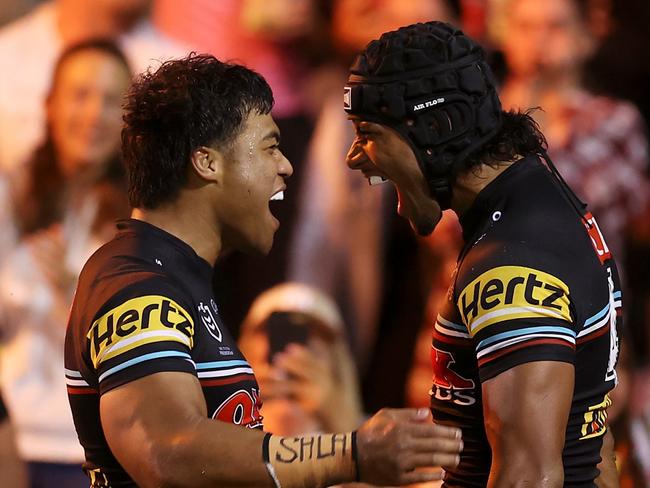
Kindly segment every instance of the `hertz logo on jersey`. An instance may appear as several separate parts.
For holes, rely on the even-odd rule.
[[[485,327],[504,321],[525,318],[555,318],[571,322],[569,290],[566,284],[557,277],[533,268],[517,266],[502,266],[487,271],[467,285],[459,295],[457,305],[464,322],[472,337]]]
[[[97,368],[102,362],[145,344],[164,341],[172,341],[179,342],[191,348],[193,347],[194,323],[190,315],[175,301],[167,297],[156,295],[148,295],[129,300],[112,309],[94,322],[87,335],[90,342],[90,354],[93,365]]]

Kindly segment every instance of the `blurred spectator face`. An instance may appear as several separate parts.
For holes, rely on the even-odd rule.
[[[510,72],[518,77],[556,77],[576,70],[590,53],[592,46],[592,42],[577,6],[570,0],[510,0],[507,5],[506,28],[503,38],[503,49]]]
[[[95,6],[99,12],[103,12],[116,19],[122,20],[126,23],[140,19],[142,17],[148,12],[151,5],[151,0],[94,0]]]
[[[334,35],[341,47],[355,52],[363,49],[368,42],[379,37],[382,33],[394,30],[402,26],[434,20],[450,21],[450,13],[443,0],[412,0],[407,2],[402,0],[336,0],[333,15],[333,23]]]
[[[101,51],[89,49],[76,53],[66,60],[60,68],[47,103],[47,118],[58,161],[64,174],[68,175],[86,166],[103,164],[118,153],[120,144],[122,101],[130,82],[130,75],[125,66],[112,56]]]
[[[275,41],[291,40],[305,36],[316,27],[316,6],[314,0],[244,0],[241,17],[242,25],[247,32]]]

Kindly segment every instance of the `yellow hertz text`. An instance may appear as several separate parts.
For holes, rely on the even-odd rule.
[[[90,342],[90,353],[93,364],[96,368],[104,361],[145,344],[164,341],[172,341],[179,342],[191,348],[193,345],[194,323],[190,315],[175,301],[167,297],[156,295],[147,295],[126,301],[94,321],[87,335]]]
[[[555,318],[571,322],[569,290],[566,284],[557,277],[532,268],[516,266],[500,266],[485,272],[466,286],[460,294],[457,304],[464,322],[472,337],[481,330],[495,323],[522,318]]]

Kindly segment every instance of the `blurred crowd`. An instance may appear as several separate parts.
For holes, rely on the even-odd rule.
[[[483,43],[499,79],[503,107],[530,110],[549,141],[549,154],[566,180],[596,215],[619,262],[625,285],[625,331],[610,422],[616,438],[621,487],[642,487],[650,484],[650,171],[646,126],[650,120],[650,59],[643,55],[649,46],[650,3],[629,0],[154,0],[4,0],[0,8],[0,341],[0,387],[9,417],[0,421],[0,486],[65,487],[89,486],[79,466],[83,459],[69,410],[63,373],[63,336],[77,276],[87,257],[112,235],[115,220],[130,216],[120,154],[121,103],[133,76],[194,50],[243,63],[264,75],[275,92],[274,117],[282,133],[282,149],[295,168],[283,201],[270,204],[281,225],[269,258],[230,254],[215,265],[214,287],[221,314],[236,336],[260,380],[266,429],[283,435],[354,428],[366,415],[384,406],[427,406],[431,383],[430,338],[438,304],[444,295],[462,241],[457,218],[449,212],[431,237],[418,239],[395,213],[396,197],[391,185],[369,186],[362,176],[351,173],[343,162],[354,133],[342,109],[342,88],[353,54],[383,32],[418,21],[441,20],[456,24]],[[2,464],[21,459],[12,470]]]

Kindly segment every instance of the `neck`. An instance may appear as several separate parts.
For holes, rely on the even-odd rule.
[[[131,217],[149,223],[173,235],[187,244],[202,258],[213,266],[222,250],[222,243],[220,230],[216,224],[216,219],[212,219],[199,209],[207,207],[202,205],[189,195],[181,191],[181,195],[173,202],[162,205],[154,209],[146,209],[138,208],[134,209]]]
[[[453,185],[451,208],[460,217],[470,208],[476,199],[479,193],[519,158],[504,162],[496,162],[493,164],[481,164],[480,166],[472,167],[458,175]]]

